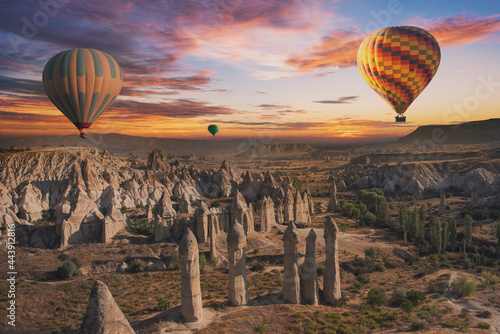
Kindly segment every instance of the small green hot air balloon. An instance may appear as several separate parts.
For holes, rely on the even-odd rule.
[[[219,132],[219,126],[214,124],[208,126],[208,130],[214,137],[215,135],[215,134]]]

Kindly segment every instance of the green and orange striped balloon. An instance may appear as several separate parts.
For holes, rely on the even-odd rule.
[[[364,39],[358,50],[357,59],[359,71],[364,79],[399,115],[403,114],[415,99],[431,81],[439,66],[441,57],[439,44],[429,32],[417,27],[405,26],[396,26],[381,29],[373,33]]]
[[[89,128],[92,124],[113,102],[119,94],[123,83],[122,71],[116,60],[106,53],[95,49],[79,48],[61,52],[51,58],[45,66],[42,79],[45,91],[51,101],[81,132],[83,128]]]

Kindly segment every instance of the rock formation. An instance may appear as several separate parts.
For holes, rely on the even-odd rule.
[[[280,225],[283,224],[284,220],[283,209],[283,205],[281,199],[278,198],[276,201],[276,206],[275,204],[276,210],[276,224]]]
[[[167,172],[171,170],[170,165],[166,156],[159,150],[153,150],[148,156],[148,161],[147,168],[150,170],[155,170]]]
[[[284,217],[283,217],[286,222],[294,221],[294,197],[291,191],[287,190],[284,200]]]
[[[204,201],[200,201],[198,208],[194,211],[194,216],[196,227],[195,232],[196,230],[196,235],[199,243],[205,243],[207,240],[209,229],[208,220],[208,216],[210,212],[207,205]]]
[[[438,210],[438,215],[442,215],[446,213],[445,195],[444,191],[441,188],[440,195],[440,202]]]
[[[332,217],[328,217],[327,221],[325,224],[324,236],[325,240],[325,250],[326,254],[325,269],[323,291],[326,302],[334,304],[336,300],[341,299],[340,273],[338,255],[338,237],[339,233],[337,225]]]
[[[217,257],[216,244],[217,243],[218,223],[217,215],[211,214],[210,214],[208,218],[209,231],[210,237],[210,259],[214,258],[212,257]]]
[[[231,223],[237,220],[237,221],[241,222],[246,235],[250,232],[254,231],[254,222],[252,208],[251,204],[247,207],[246,201],[242,194],[237,190],[234,192],[234,197],[229,209],[231,217]]]
[[[308,188],[306,188],[305,192],[305,196],[307,196],[307,205],[309,210],[309,214],[311,217],[314,213],[314,205],[313,201],[312,196]]]
[[[189,322],[194,322],[202,319],[202,302],[200,282],[200,274],[199,261],[198,244],[194,235],[190,229],[186,229],[185,234],[179,245],[179,250],[181,261],[181,313],[185,320]]]
[[[135,333],[124,315],[115,301],[106,285],[102,281],[96,280],[93,286],[90,294],[86,311],[80,330],[80,334],[106,334],[110,333],[123,334],[131,334]]]
[[[299,267],[298,265],[300,236],[294,223],[290,222],[284,233],[283,239],[284,243],[284,262],[283,285],[283,297],[285,302],[293,304],[300,304],[300,290]]]
[[[275,215],[274,204],[271,198],[266,196],[263,201],[262,203],[261,212],[261,231],[270,231],[272,226],[274,225],[276,220]]]
[[[317,238],[315,231],[312,228],[306,239],[306,253],[305,258],[300,276],[300,290],[302,298],[303,303],[311,305],[317,305],[319,297],[319,292],[317,272],[317,266],[315,257],[316,253],[315,243]]]
[[[236,306],[247,305],[249,298],[246,270],[246,257],[245,248],[247,244],[245,233],[240,223],[236,220],[231,226],[227,236],[228,254],[229,269],[228,288],[228,298],[231,305]]]
[[[476,191],[474,191],[473,193],[472,191],[470,206],[473,207],[477,207],[479,204],[479,200],[478,195]]]
[[[330,197],[328,207],[328,211],[331,212],[336,211],[338,207],[338,201],[336,196],[337,190],[336,186],[335,181],[332,180],[332,182],[330,185]]]

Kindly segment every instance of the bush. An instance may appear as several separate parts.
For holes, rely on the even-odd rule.
[[[181,198],[177,195],[173,195],[170,197],[171,201],[176,202],[180,202]]]
[[[214,208],[216,208],[221,207],[221,203],[219,201],[215,201],[211,203],[211,207]]]
[[[215,270],[219,263],[219,258],[217,256],[213,256],[210,258],[210,262]]]
[[[372,260],[377,260],[377,259],[380,255],[380,248],[375,247],[371,247],[366,249],[365,250],[365,257],[368,257],[374,259]]]
[[[411,330],[414,331],[425,331],[429,329],[429,326],[427,322],[423,321],[412,321],[411,324]]]
[[[260,263],[257,263],[253,265],[251,269],[253,271],[257,271],[262,272],[265,268],[264,264]]]
[[[487,217],[487,216],[484,210],[480,209],[476,210],[472,213],[472,218],[476,221],[481,221],[486,219]]]
[[[367,299],[369,304],[374,305],[381,306],[386,304],[387,302],[387,295],[385,290],[378,288],[373,288],[368,292]]]
[[[491,210],[489,214],[489,218],[490,218],[496,221],[500,219],[500,210]]]
[[[466,215],[471,215],[471,211],[469,209],[465,208],[461,210],[460,214],[463,219]]]
[[[452,290],[456,293],[461,297],[466,297],[470,296],[475,292],[476,288],[476,283],[471,277],[465,276],[460,278],[459,278],[452,281],[451,286]]]
[[[199,262],[200,268],[203,272],[205,265],[206,267],[207,262],[206,259],[205,254],[202,253],[199,258]]]
[[[225,196],[225,192],[223,190],[219,190],[216,194],[216,197],[219,198],[224,198]]]
[[[73,277],[81,275],[81,273],[78,269],[77,265],[73,262],[74,261],[69,260],[62,263],[64,264],[57,268],[57,276],[61,279],[72,279]]]
[[[425,294],[417,290],[411,289],[413,290],[408,291],[407,294],[407,299],[415,306],[417,306],[422,300],[422,302],[426,300],[426,298]]]
[[[127,213],[128,209],[126,206],[122,206],[122,208],[120,210],[121,213],[123,214]]]
[[[158,299],[157,310],[161,311],[165,311],[171,309],[173,306],[173,304],[170,298],[168,297],[162,297]]]
[[[372,268],[377,272],[383,272],[387,269],[386,268],[383,263],[378,263]]]
[[[135,273],[139,272],[143,272],[145,268],[145,265],[143,261],[139,259],[134,259],[131,264],[130,267],[131,271]]]
[[[325,266],[321,265],[317,267],[317,275],[319,276],[323,275],[324,277],[325,270]]]
[[[171,266],[176,270],[180,269],[180,257],[179,253],[177,249],[175,249],[172,253],[170,257],[169,264]]]
[[[407,292],[405,288],[396,288],[393,292],[391,297],[390,304],[396,306],[400,307],[402,303],[407,300]]]
[[[408,300],[406,300],[400,306],[403,311],[409,314],[414,311],[414,306],[412,302]]]
[[[365,225],[373,225],[376,221],[376,217],[373,213],[369,212],[365,212],[361,218],[361,222]]]
[[[258,333],[262,334],[266,333],[267,329],[267,328],[266,324],[262,323],[260,323],[255,326],[255,332]]]
[[[489,323],[485,322],[480,322],[478,325],[479,328],[481,329],[485,329],[489,330],[491,327],[491,325]]]

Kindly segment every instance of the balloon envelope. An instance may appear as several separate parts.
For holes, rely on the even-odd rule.
[[[215,134],[219,132],[219,126],[214,124],[208,126],[208,130],[214,137],[215,135]]]
[[[45,66],[42,79],[45,91],[51,101],[80,131],[84,128],[88,128],[113,102],[120,92],[123,81],[122,72],[118,63],[106,53],[95,49],[71,49],[60,53],[52,57]]]
[[[408,26],[397,26],[378,30],[365,38],[359,47],[357,57],[358,67],[365,81],[399,114],[403,114],[409,106],[430,82],[438,69],[441,57],[438,42],[430,33],[420,28]]]

